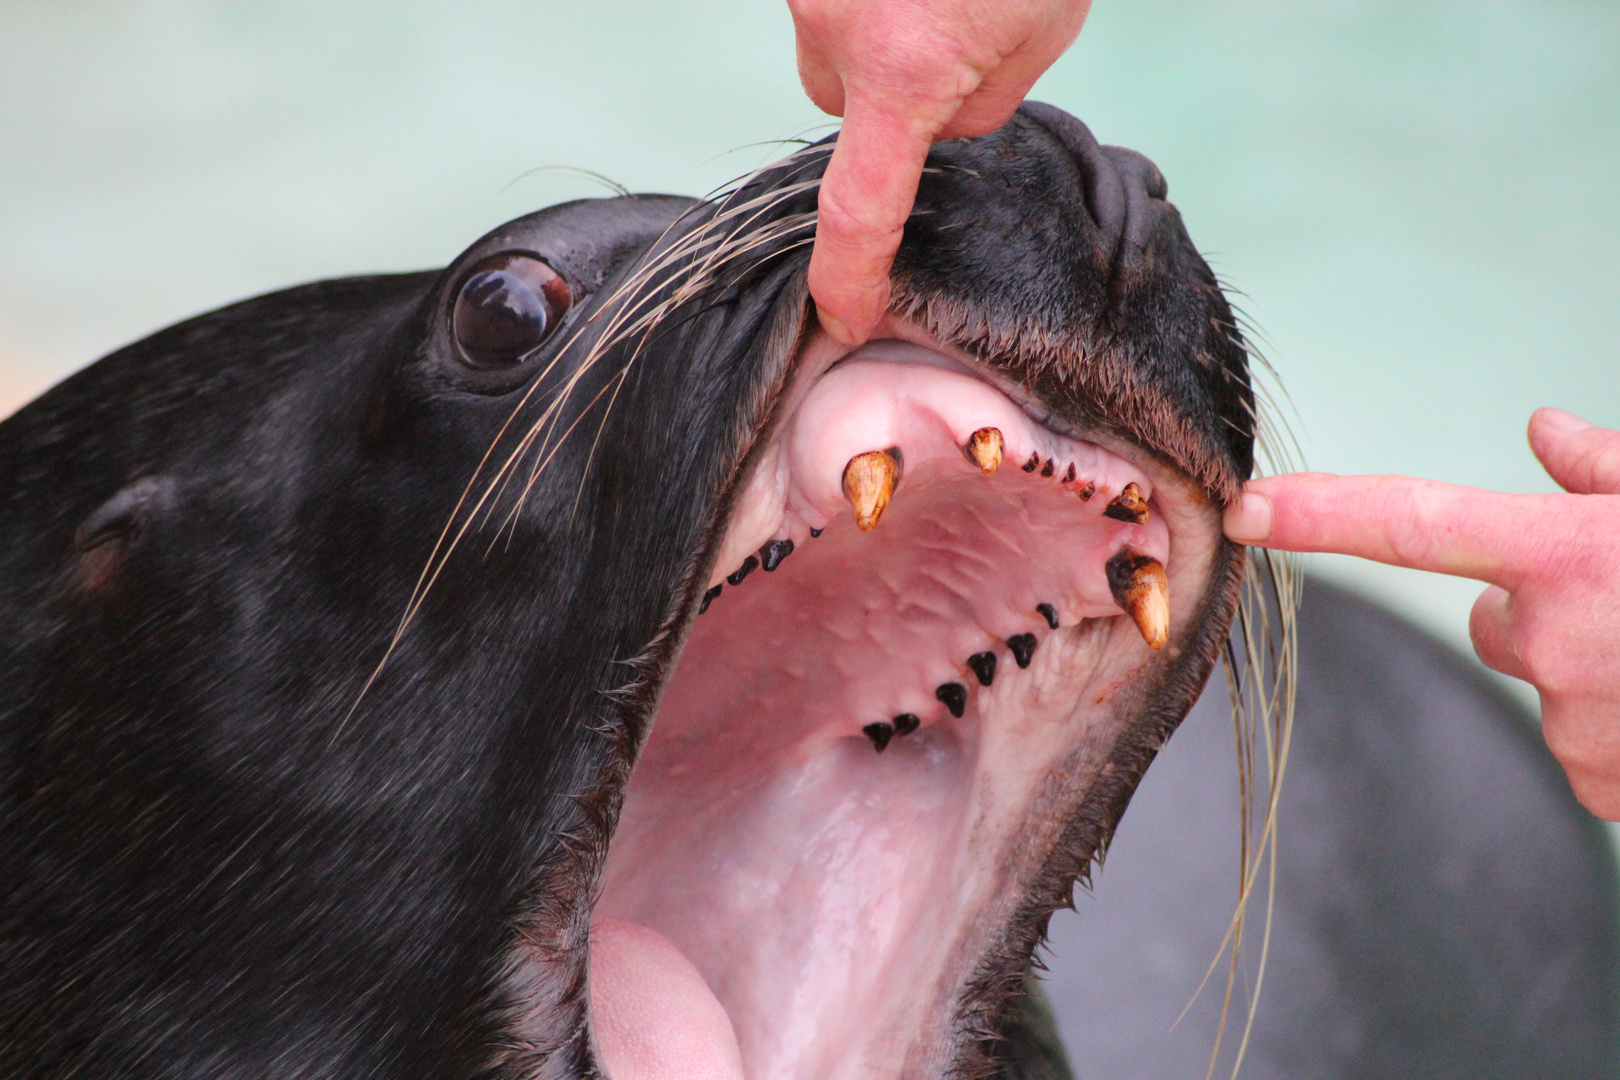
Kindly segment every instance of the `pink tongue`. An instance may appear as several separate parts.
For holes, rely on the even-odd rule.
[[[731,1020],[694,965],[663,935],[640,924],[600,915],[593,921],[591,955],[591,1005],[599,1051],[612,1080],[744,1080],[740,1052]]]

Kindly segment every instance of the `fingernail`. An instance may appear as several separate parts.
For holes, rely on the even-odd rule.
[[[1591,429],[1594,425],[1587,421],[1566,411],[1555,408],[1541,408],[1538,412],[1544,422],[1562,431],[1569,432],[1577,432]]]
[[[1261,544],[1270,537],[1273,524],[1273,507],[1269,497],[1252,491],[1245,491],[1237,503],[1226,510],[1223,523],[1225,533],[1232,541],[1243,544]]]
[[[817,309],[818,318],[824,330],[840,344],[851,347],[858,345],[859,341],[844,322],[831,314],[818,304]]]

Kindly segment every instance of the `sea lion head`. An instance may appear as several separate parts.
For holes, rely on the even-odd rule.
[[[77,375],[0,426],[0,608],[14,631],[0,650],[0,879],[4,879],[0,1058],[130,1073],[216,1066],[331,1075],[593,1075],[590,924],[637,926],[690,963],[729,1024],[746,1075],[981,1075],[1048,916],[1103,848],[1142,772],[1196,698],[1227,638],[1245,562],[1219,521],[1252,466],[1254,426],[1245,350],[1229,307],[1145,157],[1099,144],[1072,116],[1032,103],[993,135],[935,145],[894,268],[893,308],[872,342],[850,352],[817,329],[804,281],[826,143],[807,148],[710,202],[644,195],[565,204],[502,225],[440,272],[324,283],[252,300],[162,331]]]

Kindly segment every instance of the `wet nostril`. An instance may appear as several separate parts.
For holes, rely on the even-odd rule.
[[[1132,157],[1138,173],[1138,181],[1145,190],[1149,198],[1156,200],[1166,200],[1168,193],[1168,183],[1162,172],[1153,162],[1137,152],[1121,148],[1109,148],[1114,152]]]
[[[1026,101],[1018,111],[1039,124],[1071,154],[1081,174],[1081,195],[1094,223],[1105,236],[1116,235],[1125,216],[1126,197],[1118,172],[1087,126],[1063,110],[1044,103]]]
[[[1097,230],[1095,257],[1109,267],[1108,276],[1113,283],[1126,275],[1148,247],[1154,231],[1162,217],[1154,205],[1167,197],[1167,182],[1161,171],[1143,155],[1123,148],[1100,145],[1085,124],[1061,110],[1045,104],[1025,102],[1019,113],[1040,126],[1070,154],[1079,173],[1080,194]]]
[[[1149,161],[1152,172],[1148,187],[1149,196],[1160,201],[1168,198],[1168,183],[1161,171]]]

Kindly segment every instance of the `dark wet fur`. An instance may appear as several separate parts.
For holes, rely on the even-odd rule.
[[[259,298],[184,323],[122,350],[56,388],[0,426],[0,935],[0,1076],[583,1076],[596,1070],[583,1022],[588,904],[625,782],[664,677],[705,587],[722,524],[806,329],[804,234],[789,233],[720,269],[699,295],[600,355],[550,422],[556,452],[524,497],[535,454],[453,551],[391,654],[388,646],[480,461],[500,462],[586,356],[639,255],[712,220],[715,209],[654,196],[560,206],[499,228],[442,272],[326,282]],[[1228,310],[1143,158],[1097,147],[1075,121],[1033,105],[999,134],[936,148],[898,266],[897,307],[1032,386],[1066,423],[1145,439],[1221,499],[1249,472],[1252,424],[1241,347]],[[1142,771],[1196,698],[1232,619],[1241,555],[1227,548],[1183,657],[1133,691],[1141,712],[963,1005],[958,1075],[986,1073],[1046,918],[1104,845]],[[469,373],[450,357],[445,314],[468,265],[513,247],[540,252],[584,294],[561,331],[516,373]],[[734,196],[814,175],[825,157],[810,153]],[[814,192],[783,201],[773,216],[812,209]]]

